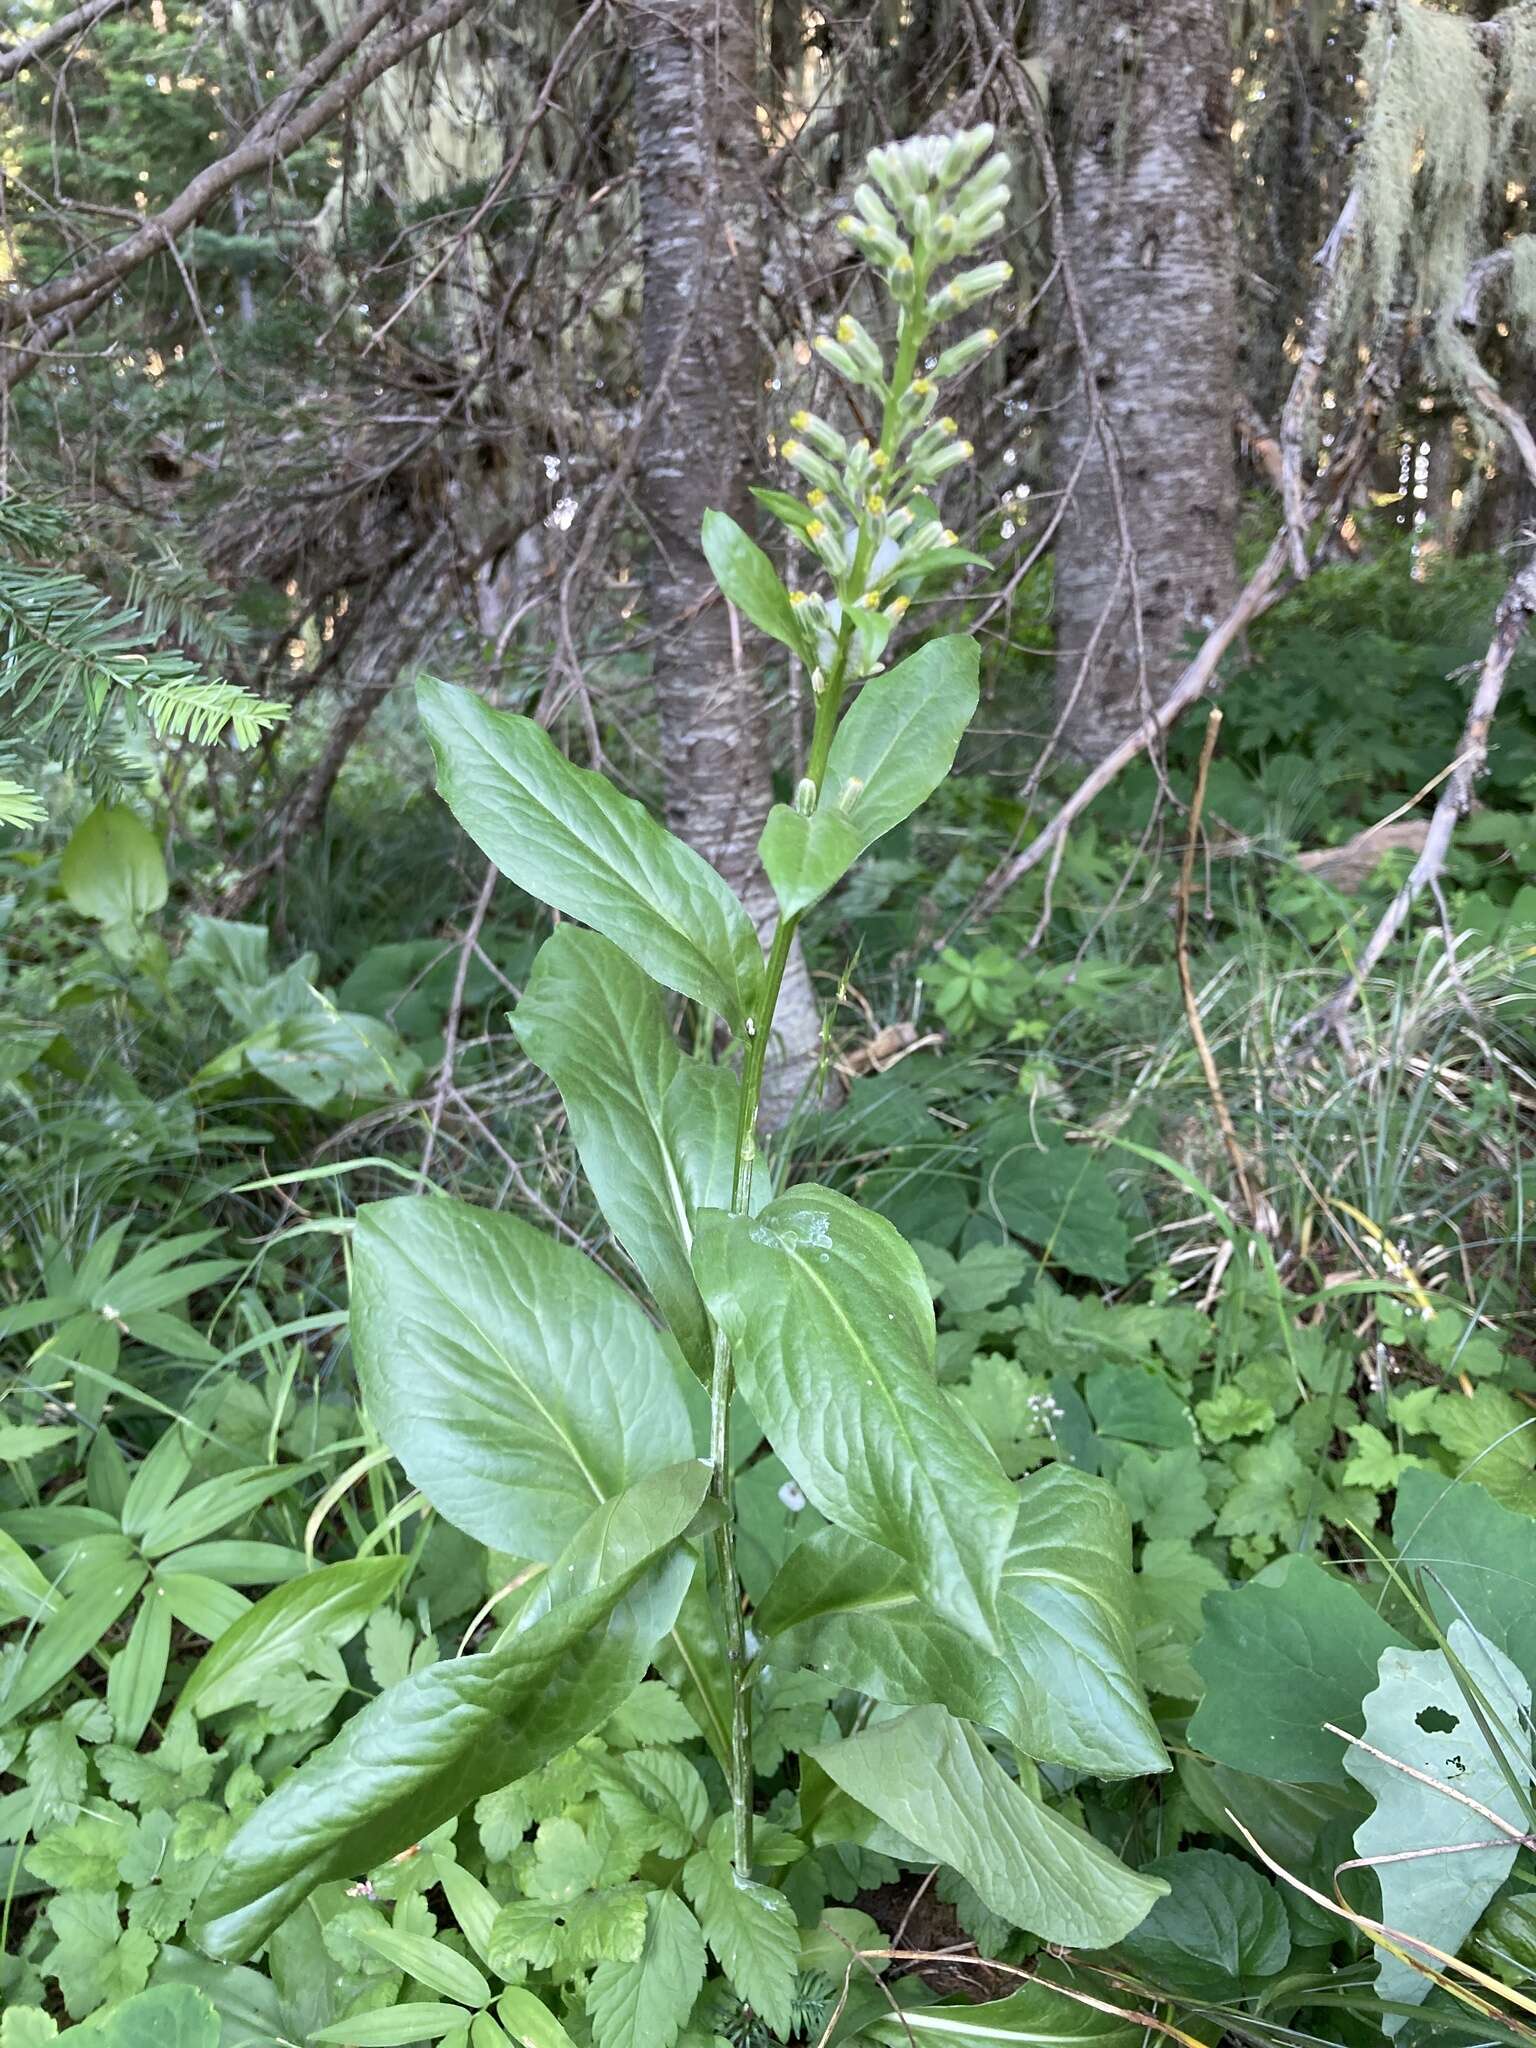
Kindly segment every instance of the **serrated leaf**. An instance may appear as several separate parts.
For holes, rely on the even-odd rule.
[[[693,1716],[671,1687],[658,1680],[645,1680],[604,1727],[603,1736],[612,1748],[623,1749],[687,1742],[700,1734]]]
[[[761,950],[749,917],[716,870],[599,774],[574,767],[531,719],[495,712],[470,691],[425,678],[418,686],[418,703],[437,761],[440,792],[466,831],[509,879],[558,910],[601,931],[660,982],[724,1017],[739,1033],[754,1005],[764,974]]]
[[[793,2031],[793,1989],[799,1966],[799,1931],[795,1913],[784,1893],[738,1877],[728,1858],[711,1845],[696,1852],[684,1866],[683,1883],[706,1940],[739,1997],[781,2038]]]
[[[93,2022],[88,2037],[98,2048],[219,2048],[223,2029],[220,2012],[210,1998],[190,1984],[170,1983],[139,1992]],[[0,2034],[2,2048],[11,2046]]]
[[[1236,1769],[1283,1782],[1346,1786],[1342,1742],[1324,1730],[1327,1722],[1361,1733],[1361,1702],[1384,1650],[1408,1648],[1401,1637],[1347,1582],[1308,1557],[1283,1558],[1240,1588],[1208,1596],[1204,1604],[1205,1632],[1190,1658],[1206,1689],[1188,1728],[1191,1742],[1209,1756]]]
[[[526,1052],[559,1088],[584,1170],[614,1234],[646,1281],[687,1358],[707,1377],[709,1349],[708,1322],[689,1263],[695,1215],[701,1207],[728,1207],[733,1171],[737,1082],[728,1068],[685,1056],[672,1031],[659,987],[617,947],[598,934],[565,923],[541,947],[511,1022]]]
[[[371,1419],[419,1489],[455,1527],[514,1556],[547,1561],[558,1556],[594,1508],[648,1474],[690,1458],[694,1442],[681,1387],[655,1328],[635,1302],[589,1259],[515,1217],[452,1200],[404,1197],[370,1205],[360,1212],[355,1230],[352,1329],[357,1372]]]
[[[783,804],[773,806],[762,835],[759,851],[785,917],[807,910],[840,879],[860,853],[922,805],[947,775],[978,700],[979,649],[969,636],[953,635],[930,641],[886,673],[868,681],[836,730],[815,811],[808,815]]]
[[[1344,1769],[1375,1798],[1374,1812],[1354,1833],[1356,1853],[1374,1861],[1386,1926],[1454,1955],[1513,1867],[1527,1822],[1516,1786],[1530,1787],[1532,1776],[1529,1729],[1532,1689],[1511,1661],[1458,1619],[1446,1631],[1450,1649],[1471,1681],[1500,1750],[1492,1749],[1445,1652],[1388,1648],[1381,1657],[1378,1684],[1364,1699],[1365,1738],[1381,1756],[1355,1746],[1344,1751]],[[1432,1979],[1386,1951],[1378,1951],[1377,1990],[1383,1999],[1412,2007],[1429,1995]],[[1463,1799],[1476,1801],[1514,1830],[1508,1837]],[[1382,2021],[1389,2036],[1401,2031],[1406,2016],[1389,2012]]]
[[[488,1960],[493,1970],[502,1977],[516,1977],[527,1967],[546,1969],[556,1961],[562,1928],[561,1917],[549,1902],[519,1898],[500,1906],[488,1936]]]
[[[1141,1921],[1166,1885],[1134,1874],[1088,1835],[1037,1801],[1003,1771],[976,1731],[935,1705],[872,1726],[853,1738],[814,1747],[806,1753],[850,1796],[904,1839],[964,1877],[992,1912],[1046,1941],[1103,1947],[1119,1940]]]
[[[682,1900],[671,1892],[651,1891],[646,1896],[645,1946],[633,1962],[599,1962],[593,1973],[585,2002],[598,2048],[670,2048],[688,2017],[703,1981],[706,1962],[705,1941],[694,1916]]]
[[[930,1603],[989,1648],[996,1644],[998,1586],[1017,1515],[1017,1496],[991,1452],[971,1433],[935,1382],[932,1298],[916,1255],[887,1221],[828,1189],[802,1185],[768,1205],[756,1220],[710,1212],[701,1217],[694,1252],[695,1268],[707,1305],[729,1337],[744,1398],[799,1486],[830,1521],[903,1557]]]

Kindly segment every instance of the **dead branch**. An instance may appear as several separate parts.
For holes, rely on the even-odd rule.
[[[122,241],[52,282],[0,301],[0,341],[9,355],[0,365],[0,395],[13,389],[139,266],[169,245],[240,180],[273,167],[323,130],[379,77],[467,13],[475,0],[439,0],[372,47],[349,69],[343,69],[376,27],[401,8],[401,0],[372,0],[345,29],[296,74],[293,84],[271,100],[238,146],[198,174],[173,201]]]
[[[23,69],[40,61],[51,51],[78,33],[85,33],[111,14],[133,4],[135,0],[85,0],[83,4],[50,22],[28,41],[16,44],[0,52],[0,83],[7,81]]]
[[[1533,555],[1513,577],[1496,610],[1491,635],[1456,757],[1431,819],[1424,845],[1409,875],[1382,916],[1347,980],[1329,1000],[1299,1021],[1290,1034],[1291,1042],[1313,1042],[1328,1032],[1338,1032],[1363,983],[1396,938],[1420,892],[1438,882],[1449,851],[1455,823],[1469,809],[1474,784],[1486,767],[1489,733],[1513,657],[1536,612],[1536,559]]]

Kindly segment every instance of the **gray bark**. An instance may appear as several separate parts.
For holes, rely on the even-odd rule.
[[[757,327],[760,285],[761,149],[756,119],[755,12],[748,0],[632,0],[629,10],[644,260],[642,334],[646,403],[639,500],[651,534],[648,595],[669,827],[717,865],[766,935],[776,911],[755,847],[772,797],[766,711],[759,670],[762,650],[719,598],[700,544],[701,517],[708,506],[724,510],[750,531],[755,523],[748,486],[762,460],[758,416],[765,364]],[[816,1067],[820,1019],[798,945],[786,976],[765,1092],[768,1114],[786,1115]]]
[[[1057,708],[1066,747],[1084,761],[1100,761],[1135,728],[1178,671],[1187,635],[1203,633],[1235,600],[1235,238],[1231,151],[1229,0],[1047,0],[1046,23],[1054,93],[1064,128],[1065,259],[1073,266],[1088,324],[1091,361],[1072,367],[1057,396],[1054,486],[1073,491],[1056,546]],[[1092,378],[1118,461],[1112,466],[1080,386],[1083,372]]]

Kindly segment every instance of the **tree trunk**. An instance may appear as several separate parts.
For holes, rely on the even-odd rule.
[[[1057,710],[1067,748],[1084,761],[1099,761],[1134,728],[1177,671],[1182,645],[1229,609],[1235,595],[1235,235],[1231,156],[1229,0],[1048,0],[1045,25],[1064,134],[1065,259],[1073,265],[1085,312],[1092,361],[1073,366],[1058,395],[1053,481],[1071,495],[1056,546]],[[1093,381],[1118,467],[1119,490],[1080,382],[1083,369]]]
[[[744,0],[631,0],[629,12],[645,277],[642,328],[646,414],[638,498],[652,538],[647,585],[669,826],[711,860],[741,896],[761,933],[774,924],[775,905],[755,848],[772,797],[766,709],[759,673],[763,650],[718,596],[700,545],[701,517],[708,506],[724,510],[750,530],[754,523],[748,484],[760,464],[759,412],[764,360],[758,335],[762,153],[756,119],[755,10]],[[798,945],[786,976],[764,1095],[770,1121],[786,1115],[815,1072],[820,1018]]]

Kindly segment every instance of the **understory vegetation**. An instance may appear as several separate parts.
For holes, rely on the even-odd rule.
[[[1053,1963],[952,1869],[918,1897],[923,1860],[808,1809],[806,1751],[917,1696],[874,1647],[794,1617],[757,1691],[760,1849],[796,1910],[799,1950],[736,1953],[704,1873],[723,1781],[694,1709],[658,1675],[576,1748],[353,1883],[327,1883],[274,1936],[260,1969],[210,1963],[185,1927],[230,1832],[364,1700],[481,1638],[529,1566],[463,1534],[407,1485],[358,1400],[347,1347],[350,1228],[362,1203],[430,1187],[526,1218],[629,1274],[580,1177],[557,1101],[506,1025],[545,925],[504,886],[468,949],[452,912],[465,857],[410,721],[380,732],[347,771],[322,844],[306,847],[257,921],[212,917],[195,766],[168,809],[61,797],[60,827],[5,854],[5,1504],[6,2048],[118,2009],[147,1986],[195,1986],[232,2042],[445,2038],[509,1986],[531,1987],[607,2048],[691,2029],[735,2040],[887,2037],[883,1958],[846,1983],[849,1948],[974,1949],[1180,2026],[1194,2039],[1367,2039],[1406,1991],[1349,1916],[1377,1910],[1355,1856],[1476,1841],[1489,1825],[1353,1753],[1328,1722],[1431,1772],[1456,1749],[1468,1794],[1529,1826],[1518,1774],[1536,1637],[1536,1385],[1527,1248],[1536,928],[1536,696],[1530,667],[1446,888],[1446,919],[1406,938],[1365,987],[1349,1045],[1294,1046],[1289,1031],[1336,984],[1410,856],[1343,851],[1455,744],[1442,677],[1472,653],[1490,573],[1473,560],[1416,581],[1401,550],[1332,572],[1256,636],[1228,693],[1189,947],[1203,1017],[1265,1227],[1241,1211],[1178,992],[1172,909],[1179,849],[1136,843],[1150,792],[1128,780],[1063,857],[1044,929],[1041,873],[980,924],[967,911],[1018,810],[1002,767],[972,763],[815,915],[810,951],[845,1097],[792,1123],[774,1171],[850,1192],[913,1239],[938,1312],[938,1380],[1013,1478],[1067,1470],[1106,1478],[1131,1527],[1123,1621],[1172,1771],[1123,1777],[1114,1703],[1077,1700],[1092,1640],[1038,1648],[1118,1775],[1044,1766],[1043,1797],[1171,1891],[1118,1947]],[[1454,1882],[1405,1862],[1382,1905],[1512,1987],[1536,1961],[1536,1909],[1509,1842],[1458,1856]],[[736,1438],[740,1577],[758,1612],[792,1552],[828,1526],[750,1426]],[[928,1963],[933,1993],[1017,1999],[1016,1981],[982,1965]],[[1073,2040],[1140,2039],[1141,2025],[1062,2005]],[[1435,1991],[1403,2039],[1460,2039],[1457,2005]],[[640,1971],[652,2017],[617,2019],[598,1993]],[[451,1021],[459,1049],[447,1106],[433,1090]],[[706,1939],[727,1969],[697,2008]],[[1181,740],[1165,772],[1187,787],[1195,748]],[[1406,1711],[1430,1686],[1440,1719]]]
[[[327,0],[325,7],[31,0],[0,31],[0,2048],[607,2048],[1479,2048],[1536,2042],[1536,732],[1535,0],[931,0],[931,5]]]

